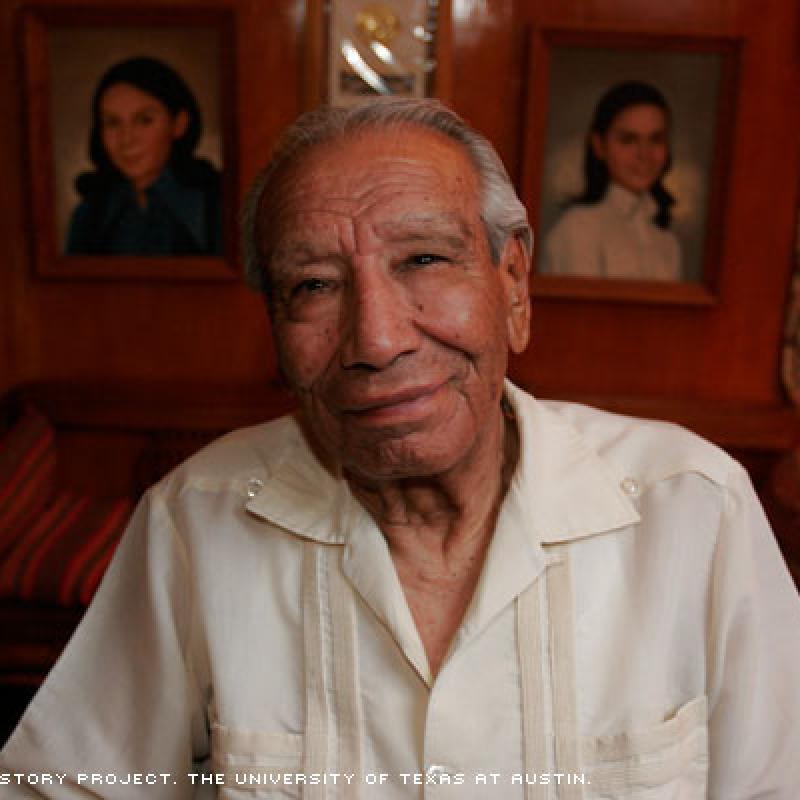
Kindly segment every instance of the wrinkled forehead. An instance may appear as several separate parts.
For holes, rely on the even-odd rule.
[[[480,185],[476,169],[463,146],[443,134],[414,125],[406,124],[354,133],[307,149],[283,171],[269,197],[265,197],[260,213],[262,247],[270,251],[281,238],[293,236],[311,215],[343,215],[363,219],[379,217],[389,225],[394,217],[408,219],[410,206],[420,212],[420,218],[440,214],[444,217],[460,217],[465,225],[480,226]]]

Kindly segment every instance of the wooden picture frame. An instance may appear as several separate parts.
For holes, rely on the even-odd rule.
[[[532,290],[539,297],[712,307],[716,303],[728,172],[733,131],[740,43],[737,39],[655,35],[626,32],[537,29],[530,43],[524,145],[520,183],[522,196],[532,216],[537,236]],[[662,92],[670,108],[670,165],[663,181],[676,198],[672,226],[681,249],[680,280],[653,280],[640,277],[608,277],[591,274],[545,274],[543,270],[548,234],[573,197],[580,193],[584,184],[582,168],[595,103],[608,88],[626,80],[644,81]]]
[[[237,180],[234,10],[204,6],[133,6],[70,5],[54,2],[25,6],[21,19],[30,187],[30,225],[34,275],[43,280],[231,281],[238,278],[238,238],[236,231]],[[92,123],[91,98],[102,74],[112,65],[137,56],[160,59],[180,75],[196,98],[205,127],[194,154],[207,160],[221,174],[215,184],[214,229],[221,232],[221,253],[201,253],[142,255],[107,253],[66,253],[72,214],[82,200],[73,188],[76,175],[95,169],[89,158],[89,133]],[[211,210],[202,218],[210,225]]]

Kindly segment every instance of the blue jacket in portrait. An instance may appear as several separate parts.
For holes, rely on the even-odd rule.
[[[182,255],[218,255],[223,253],[221,182],[220,173],[209,166],[206,179],[189,185],[179,181],[168,167],[146,191],[147,201],[145,207],[138,203],[134,186],[127,180],[119,179],[88,193],[74,211],[70,221],[65,251],[69,255],[93,255],[97,254],[151,256]]]

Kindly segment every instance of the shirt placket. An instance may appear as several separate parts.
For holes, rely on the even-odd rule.
[[[569,554],[565,548],[548,547],[547,567],[539,577],[514,599],[523,741],[522,785],[509,785],[510,775],[500,775],[496,791],[496,797],[524,796],[525,800],[583,800],[581,757],[577,730],[574,653],[574,604]],[[422,796],[428,800],[445,800],[471,797],[470,784],[476,776],[465,774],[466,783],[457,783],[457,776],[463,773],[453,766],[458,760],[451,741],[442,735],[441,716],[459,707],[452,697],[448,698],[446,681],[434,683],[426,721]]]
[[[304,547],[303,588],[305,688],[306,700],[306,727],[303,766],[307,780],[312,776],[321,778],[317,783],[306,783],[303,796],[309,800],[359,800],[363,783],[363,710],[361,709],[354,595],[341,570],[342,547],[307,542]]]

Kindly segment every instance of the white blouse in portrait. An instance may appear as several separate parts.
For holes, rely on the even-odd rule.
[[[538,270],[544,274],[641,280],[676,281],[681,279],[681,260],[680,245],[675,234],[654,224],[653,219],[657,211],[657,204],[649,193],[638,195],[612,183],[600,203],[589,205],[574,205],[564,212],[546,238],[543,262]]]

